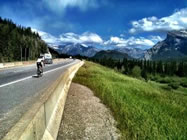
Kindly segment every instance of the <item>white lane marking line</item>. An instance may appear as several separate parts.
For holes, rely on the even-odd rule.
[[[66,67],[75,63],[76,62],[72,63],[56,68],[45,72],[43,73],[46,74],[57,70],[61,68]]]
[[[0,88],[3,87],[16,83],[26,80],[32,78],[32,76],[28,76],[30,77],[26,77],[15,81],[11,82],[1,85],[0,84]]]
[[[0,85],[0,88],[3,87],[17,83],[28,79],[32,78],[32,76],[30,76],[17,80],[4,84]],[[43,73],[45,74],[55,71],[64,67],[66,67],[70,65],[73,65],[75,63],[71,63],[66,65],[50,70]]]

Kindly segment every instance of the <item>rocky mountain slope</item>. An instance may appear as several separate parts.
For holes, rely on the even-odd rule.
[[[187,57],[187,30],[182,30],[178,31],[174,31],[168,32],[166,39],[163,41],[158,43],[152,48],[146,52],[144,58],[147,60],[165,60],[176,59],[180,59],[184,57]]]

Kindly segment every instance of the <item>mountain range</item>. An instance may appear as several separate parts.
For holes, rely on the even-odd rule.
[[[92,57],[98,52],[102,50],[97,48],[96,47],[84,45],[85,44],[78,44],[80,43],[74,44],[71,43],[67,44],[56,46],[51,47],[56,50],[59,54],[65,54],[74,56],[79,55],[88,57]]]
[[[154,60],[173,60],[178,59],[187,58],[187,30],[180,30],[178,31],[171,31],[167,33],[167,35],[166,39],[160,42],[159,42],[150,49],[148,50],[143,50],[138,48],[132,47],[121,47],[110,50],[106,50],[106,47],[101,48],[103,47],[98,48],[94,46],[88,46],[84,44],[77,43],[77,44],[70,43],[57,46],[52,46],[52,48],[56,50],[59,54],[64,54],[73,55],[71,56],[79,55],[89,57],[97,56],[101,56],[101,54],[108,57],[110,55],[116,59],[120,58],[124,56],[131,58],[139,59]],[[119,55],[119,57],[116,56]]]
[[[116,49],[112,49],[108,50],[105,48],[101,49],[103,48],[98,48],[94,46],[88,46],[84,44],[77,43],[77,44],[70,43],[68,44],[61,45],[55,46],[51,46],[51,48],[58,52],[60,54],[65,54],[75,56],[75,55],[79,55],[88,57],[92,57],[96,54],[101,51],[110,52],[114,52],[112,53],[117,54],[118,51],[120,56],[120,57],[125,55],[123,54],[129,54],[127,55],[131,58],[137,58],[135,59],[141,58],[143,57],[146,51],[147,50],[143,50],[138,48],[131,48],[125,47]]]

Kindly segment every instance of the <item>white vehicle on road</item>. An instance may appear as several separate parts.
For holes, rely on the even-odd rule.
[[[42,56],[44,56],[44,63],[47,64],[52,64],[53,63],[52,59],[52,55],[50,53],[46,53]]]

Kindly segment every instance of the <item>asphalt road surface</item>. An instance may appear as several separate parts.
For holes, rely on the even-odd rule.
[[[36,73],[36,65],[34,64],[32,65],[6,69],[2,70],[0,70],[0,140],[8,131],[21,117],[32,105],[32,104],[36,102],[42,94],[42,90],[43,91],[51,85],[60,75],[64,73],[65,69],[66,68],[71,66],[79,62],[79,60],[68,59],[58,63],[49,65],[46,65],[44,69],[44,74],[42,77],[38,78],[35,77]]]

